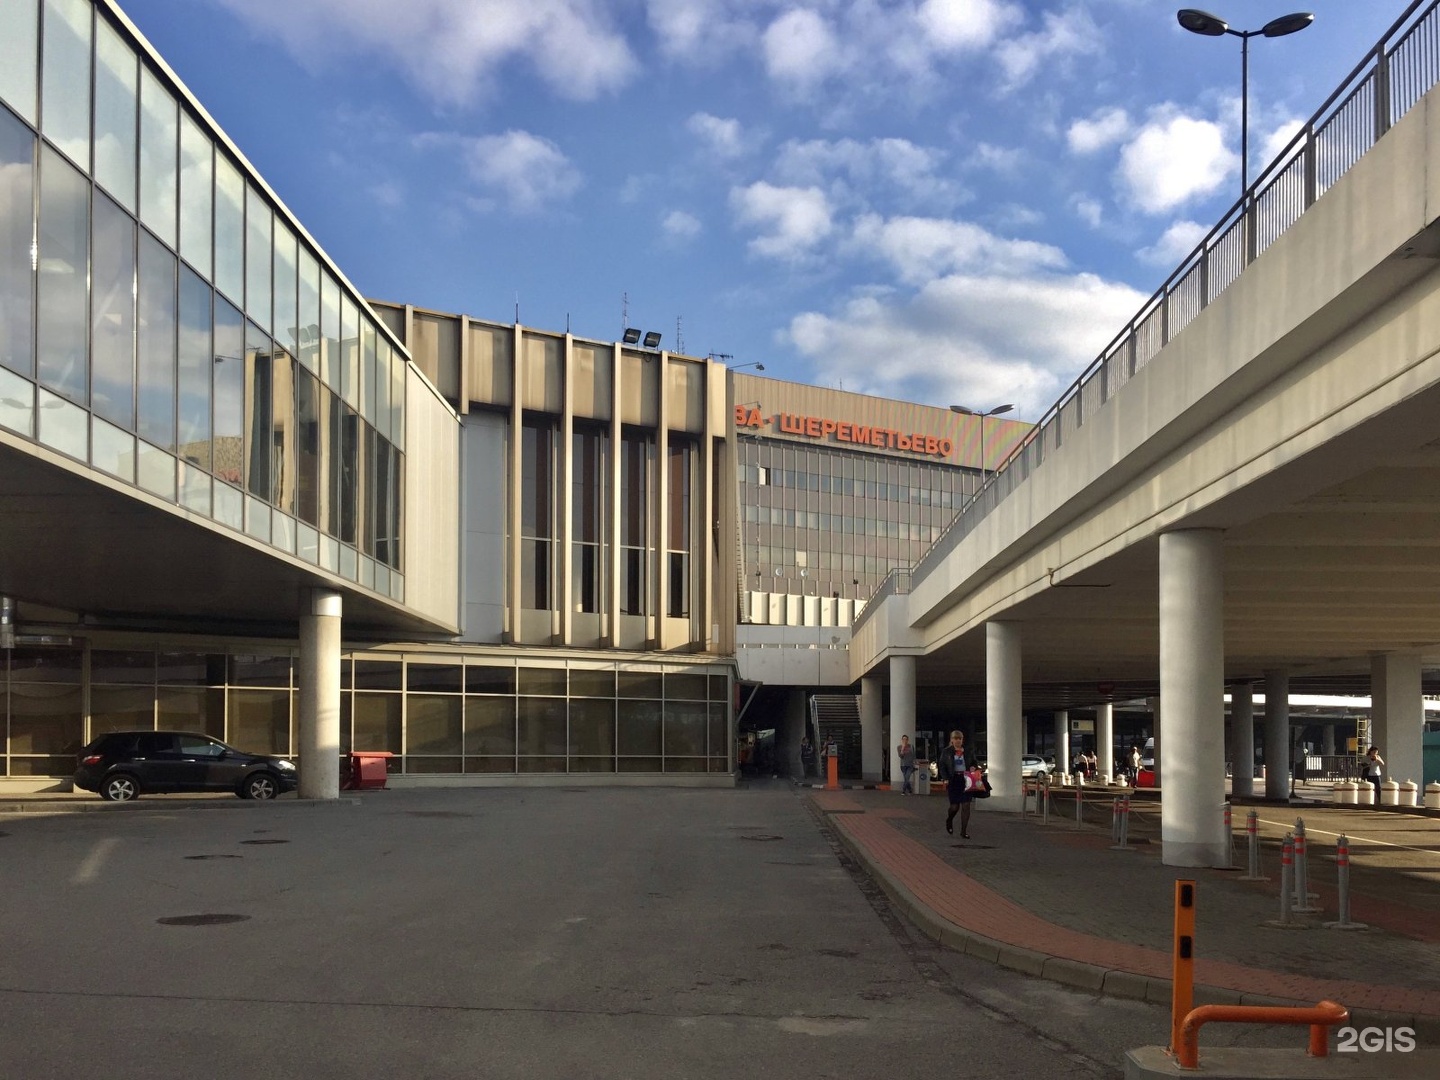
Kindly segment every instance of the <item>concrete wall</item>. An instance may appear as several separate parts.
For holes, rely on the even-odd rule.
[[[458,632],[460,621],[459,558],[460,532],[460,510],[456,494],[460,485],[460,420],[430,382],[415,368],[407,365],[405,471],[405,517],[404,556],[406,605],[442,622]]]
[[[499,414],[476,411],[464,417],[462,438],[463,478],[461,493],[463,520],[462,553],[462,638],[467,641],[494,643],[502,642],[505,628],[505,568],[506,420]]]

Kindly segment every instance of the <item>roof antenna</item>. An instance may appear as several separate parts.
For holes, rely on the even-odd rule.
[[[628,329],[628,291],[622,293],[622,337],[626,329]]]
[[[517,290],[515,297],[515,304],[514,309],[515,313],[514,318],[514,322],[518,325],[520,322],[520,314],[519,295]]]
[[[680,316],[677,316],[676,323],[676,337],[675,352],[684,355],[685,351],[684,347],[682,331],[682,320]]]

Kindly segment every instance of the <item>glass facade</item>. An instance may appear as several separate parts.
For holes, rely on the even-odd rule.
[[[400,527],[403,510],[405,356],[369,311],[303,242],[271,199],[124,31],[88,0],[6,0],[0,7],[0,369],[0,424],[110,475],[365,586],[402,598]]]
[[[745,588],[761,592],[866,599],[894,567],[913,566],[979,486],[983,475],[977,470],[832,449],[817,449],[777,440],[739,438],[737,447]]]
[[[453,655],[396,657],[363,652],[342,658],[341,749],[393,752],[393,774],[655,773],[729,773],[731,680],[728,666],[557,662]],[[0,654],[0,777],[70,776],[79,748],[106,731],[145,729],[194,731],[214,736],[246,751],[292,755],[297,747],[298,675],[294,651],[239,643],[224,650],[196,651],[176,642],[149,647],[20,647]]]

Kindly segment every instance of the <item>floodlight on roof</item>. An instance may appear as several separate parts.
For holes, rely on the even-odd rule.
[[[662,339],[662,333],[654,331],[650,331],[645,333],[643,341],[643,347],[650,349],[658,348]]]
[[[635,344],[640,341],[641,331],[637,328],[625,328],[622,339],[625,344]]]

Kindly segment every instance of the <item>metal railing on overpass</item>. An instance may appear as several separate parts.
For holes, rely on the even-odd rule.
[[[1113,398],[1119,389],[1241,275],[1246,266],[1278,238],[1440,80],[1440,0],[1414,0],[1372,49],[1132,319],[1058,399],[988,477],[913,568],[893,569],[890,576],[905,575],[904,588],[884,581],[856,617],[858,627],[888,594],[910,591],[909,584],[949,554],[1008,495],[1072,434]]]

